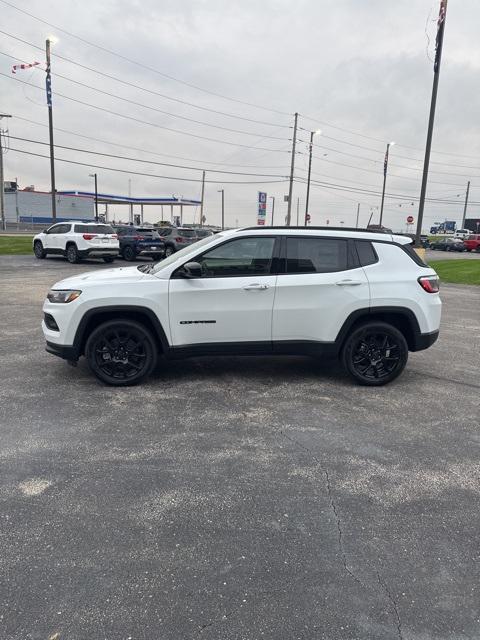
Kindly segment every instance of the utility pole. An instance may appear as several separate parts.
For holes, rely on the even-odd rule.
[[[51,59],[50,54],[51,40],[47,38],[46,43],[46,92],[48,112],[49,128],[50,163],[51,181],[52,216],[52,222],[55,223],[56,219],[56,197],[55,174],[55,163],[54,148],[53,127],[52,98],[51,73]]]
[[[4,184],[3,154],[3,144],[2,137],[1,120],[4,118],[10,118],[12,115],[4,114],[0,113],[0,213],[2,229],[4,231],[6,231],[6,220],[5,207]]]
[[[427,183],[432,140],[437,96],[440,72],[446,16],[447,12],[447,0],[441,0],[437,27],[436,45],[434,65],[434,77],[432,91],[430,110],[426,144],[424,161],[422,181],[417,224],[415,242],[415,247],[421,247],[421,238]]]
[[[222,230],[224,230],[224,189],[218,190],[219,193],[221,193],[221,212],[222,226]]]
[[[204,209],[204,199],[205,181],[205,177],[206,173],[203,169],[202,176],[201,199],[200,212],[200,227],[203,227]]]
[[[89,174],[89,177],[93,177],[94,178],[95,190],[95,221],[98,222],[98,192],[97,177],[97,173],[93,173],[95,174]]]
[[[300,199],[301,198],[297,197],[297,209],[296,224],[297,228],[299,225],[299,209]]]
[[[356,223],[356,227],[358,230],[359,220],[360,204],[359,202],[357,206]]]
[[[467,210],[469,196],[470,182],[471,181],[468,181],[467,186],[464,208],[462,220],[461,229],[465,229],[465,222]]]
[[[292,144],[291,161],[291,166],[289,184],[288,204],[286,222],[286,226],[290,226],[291,222],[291,209],[292,201],[293,185],[295,162],[295,153],[297,132],[298,120],[298,114],[296,111],[295,116],[293,134]]]
[[[274,218],[275,200],[275,196],[269,196],[272,200],[272,210],[271,225],[273,228]]]
[[[385,196],[386,180],[388,168],[389,152],[390,146],[395,145],[394,141],[387,144],[384,162],[384,173],[381,205],[379,222],[380,228],[382,225],[383,218],[384,200]]]
[[[311,131],[310,137],[309,150],[309,159],[308,172],[307,187],[305,209],[305,217],[304,226],[307,226],[307,220],[309,205],[310,184],[311,178],[312,155],[313,147],[313,140],[314,136],[322,133],[321,130]]]

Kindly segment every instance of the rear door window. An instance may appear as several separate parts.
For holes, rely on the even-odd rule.
[[[286,268],[286,272],[291,274],[312,273],[325,273],[343,271],[348,269],[348,240],[330,238],[300,237],[287,237],[286,251],[287,253]]]

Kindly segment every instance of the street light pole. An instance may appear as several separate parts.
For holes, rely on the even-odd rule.
[[[94,178],[95,190],[95,221],[98,222],[98,194],[97,177],[97,173],[93,173],[95,174],[89,174],[89,177],[93,177]]]
[[[275,196],[269,196],[272,200],[272,210],[271,225],[273,228],[274,218],[275,200]]]
[[[6,231],[5,199],[4,192],[4,181],[3,158],[3,146],[2,137],[1,120],[4,118],[10,118],[12,115],[4,114],[0,113],[0,213],[2,230]]]
[[[203,169],[202,176],[201,196],[200,215],[200,227],[203,227],[204,222],[203,217],[204,219],[204,201],[205,181],[205,177],[206,173]]]
[[[394,146],[395,142],[391,142],[387,144],[384,162],[384,173],[383,184],[381,204],[380,213],[379,225],[382,226],[383,216],[384,203],[387,173],[388,169],[389,153],[390,146]]]
[[[51,41],[48,37],[46,41],[46,92],[48,112],[49,128],[50,165],[51,179],[52,220],[53,224],[56,220],[56,197],[55,174],[54,140],[53,135],[53,124],[52,101],[51,70],[51,57],[50,55]]]
[[[463,214],[462,220],[461,229],[465,229],[465,222],[467,210],[469,195],[470,185],[470,181],[468,181],[465,199]]]
[[[218,190],[219,193],[221,193],[221,202],[222,210],[221,208],[222,214],[222,230],[224,230],[224,189]]]
[[[359,202],[357,206],[356,224],[356,226],[357,230],[358,229],[359,221],[360,204]]]
[[[432,91],[430,110],[426,144],[419,206],[415,242],[415,246],[418,248],[422,246],[421,241],[421,235],[425,202],[427,183],[434,123],[438,88],[444,36],[447,8],[447,0],[441,0],[437,26],[436,47],[434,63],[434,77]]]
[[[308,169],[307,188],[306,197],[304,226],[307,226],[307,220],[309,205],[310,184],[311,178],[312,153],[313,149],[313,139],[315,135],[321,134],[321,130],[311,131],[310,137],[309,150],[309,162]]]

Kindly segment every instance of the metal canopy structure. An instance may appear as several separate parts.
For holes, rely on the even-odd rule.
[[[170,206],[170,217],[173,222],[174,218],[174,207],[178,207],[180,210],[178,217],[181,225],[183,221],[183,207],[197,207],[202,205],[201,200],[197,200],[173,197],[168,198],[156,197],[138,197],[99,193],[84,191],[56,191],[61,195],[68,195],[88,198],[95,200],[97,197],[97,202],[105,205],[105,218],[108,222],[108,206],[113,204],[118,205],[129,205],[129,221],[134,223],[134,206],[140,206],[140,219],[143,224],[144,205],[162,206],[162,221],[163,219],[163,206]]]

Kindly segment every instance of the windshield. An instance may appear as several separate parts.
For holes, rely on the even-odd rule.
[[[215,235],[217,236],[209,236],[198,241],[192,245],[190,245],[174,253],[170,256],[158,262],[152,270],[151,273],[156,273],[165,267],[176,262],[178,259],[191,253],[192,251],[208,245],[213,242],[218,238],[224,237],[220,234]]]

